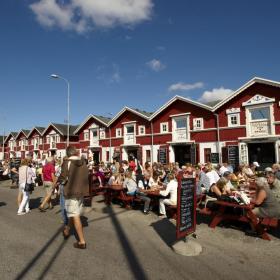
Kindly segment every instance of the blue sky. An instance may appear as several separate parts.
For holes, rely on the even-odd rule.
[[[104,115],[115,114],[125,106],[135,107],[149,111],[155,110],[176,94],[205,102],[227,95],[255,76],[280,81],[280,53],[279,14],[280,4],[278,0],[232,1],[216,0],[210,1],[164,0],[70,0],[66,1],[44,0],[7,0],[0,3],[0,98],[0,131],[15,131],[25,128],[31,128],[36,125],[45,126],[50,122],[64,123],[66,116],[66,84],[61,80],[49,79],[50,74],[57,73],[68,79],[71,85],[71,123],[78,124],[91,113]],[[211,96],[205,99],[205,91]]]

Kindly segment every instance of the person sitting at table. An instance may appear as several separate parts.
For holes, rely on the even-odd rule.
[[[168,199],[160,199],[159,202],[159,210],[160,216],[165,217],[166,217],[166,212],[165,205],[177,205],[177,193],[178,181],[177,183],[175,174],[172,173],[168,174],[169,180],[169,182],[165,190],[160,191],[160,195],[164,196],[165,197],[169,195],[170,193],[170,198]]]
[[[112,174],[109,179],[108,184],[108,185],[112,186],[113,185],[121,185],[122,183],[120,174],[117,172],[116,172]]]
[[[150,206],[151,199],[149,198],[145,192],[145,190],[151,189],[150,188],[149,183],[150,175],[148,174],[143,175],[145,176],[141,175],[139,176],[138,180],[137,197],[139,197],[143,202],[144,200],[144,211],[143,209],[144,214],[149,214]]]
[[[213,168],[212,164],[211,163],[207,163],[209,164],[206,164],[203,170],[206,176],[202,176],[203,183],[203,187],[205,190],[205,192],[208,192],[213,185],[216,184],[216,183],[220,178],[216,171]]]
[[[99,186],[100,188],[104,186],[105,178],[104,173],[100,171],[99,166],[95,166],[94,169],[92,176],[93,176],[93,181],[97,181],[99,182]]]
[[[212,197],[218,198],[222,196],[223,195],[230,195],[230,191],[228,190],[226,186],[227,184],[227,180],[223,177],[216,182],[216,183],[211,186],[207,194]]]
[[[151,177],[150,175],[149,184],[150,188],[154,188],[158,187],[160,181],[159,174],[157,172],[153,172],[153,176]]]
[[[123,188],[126,189],[127,189],[127,195],[134,196],[135,196],[137,188],[137,186],[136,182],[132,177],[132,171],[126,171],[125,174],[125,179],[123,183]]]
[[[280,203],[280,180],[276,178],[276,177],[275,173],[271,172],[268,172],[266,176],[267,180],[271,190],[275,197],[278,202]]]
[[[270,189],[267,181],[265,177],[260,177],[256,179],[256,199],[251,201],[256,207],[252,210],[255,215],[260,218],[270,217],[273,218],[280,218],[280,203],[276,200],[275,196]]]
[[[221,177],[225,179],[227,183],[226,184],[226,188],[228,192],[233,191],[231,190],[236,190],[236,188],[232,185],[231,181],[232,177],[232,173],[228,171],[226,171],[222,174],[224,175]]]

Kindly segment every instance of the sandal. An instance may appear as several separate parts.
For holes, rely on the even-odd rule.
[[[81,249],[86,249],[86,243],[82,243],[76,242],[73,244],[74,248]]]
[[[63,229],[62,233],[65,240],[69,238],[70,234],[71,233],[67,230]]]
[[[42,207],[38,207],[39,211],[42,212],[46,212],[46,210]]]

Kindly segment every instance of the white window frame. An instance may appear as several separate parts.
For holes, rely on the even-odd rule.
[[[47,136],[46,139],[47,144],[50,144],[50,136]]]
[[[116,128],[116,137],[122,137],[122,128]]]
[[[104,128],[100,128],[99,133],[99,139],[105,139],[106,137],[106,133]]]
[[[84,131],[84,140],[87,141],[89,140],[89,131]]]
[[[167,122],[162,122],[164,123],[160,123],[160,133],[168,133],[169,131],[169,123]],[[163,130],[163,127],[166,126],[166,131]]]
[[[145,135],[145,126],[144,125],[140,125],[139,127],[138,125],[138,135]],[[143,132],[140,131],[143,129]]]
[[[43,143],[43,138],[41,136],[39,139],[39,145],[42,145]]]
[[[204,122],[203,118],[194,118],[193,121],[193,130],[200,130],[204,129]],[[200,126],[197,126],[198,121],[200,121]]]
[[[233,114],[228,114],[228,127],[233,127],[240,126],[240,113],[231,113]],[[231,119],[231,117],[236,117],[237,122],[236,124],[232,124]]]
[[[61,140],[59,135],[56,135],[55,139],[55,143],[60,143]]]

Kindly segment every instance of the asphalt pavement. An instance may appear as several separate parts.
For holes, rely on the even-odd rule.
[[[200,217],[197,227],[197,237],[196,241],[202,245],[204,251],[197,257],[184,257],[173,252],[172,245],[175,241],[175,226],[173,221],[158,218],[156,213],[145,215],[139,210],[127,210],[117,205],[105,206],[102,196],[95,197],[91,208],[85,208],[83,221],[87,247],[86,251],[73,248],[76,236],[72,236],[65,242],[61,233],[62,224],[58,205],[44,213],[39,212],[37,208],[44,193],[41,187],[37,187],[31,197],[32,212],[22,216],[17,216],[16,198],[18,189],[10,189],[10,181],[1,181],[0,186],[0,279],[112,279],[198,279],[279,279],[280,271],[279,261],[280,253],[280,237],[279,229],[273,232],[272,241],[266,241],[256,237],[246,235],[243,227],[218,227],[213,230],[208,227],[209,220]]]

